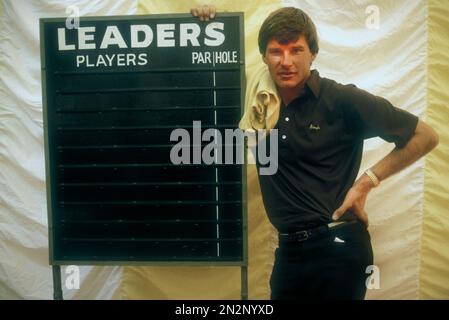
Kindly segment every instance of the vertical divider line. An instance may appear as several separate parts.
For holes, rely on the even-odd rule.
[[[216,228],[217,250],[217,257],[220,257],[220,241],[219,218],[219,211],[218,204],[216,204]],[[217,97],[215,88],[213,92],[214,108],[214,113],[215,135],[215,143],[217,140],[217,112],[216,108],[217,104]],[[219,196],[218,173],[218,169],[216,165],[215,168],[215,199],[218,203]],[[216,74],[214,70],[213,72],[213,83],[214,89],[216,86]],[[215,164],[218,164],[218,157],[217,152],[214,152]],[[215,69],[215,61],[214,57],[212,57],[213,62],[213,66]],[[223,153],[222,156],[223,158]]]

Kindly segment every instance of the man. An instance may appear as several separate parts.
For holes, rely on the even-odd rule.
[[[269,218],[279,233],[279,245],[275,254],[275,262],[270,282],[273,299],[363,299],[366,292],[366,267],[374,263],[368,228],[368,216],[364,209],[367,195],[384,180],[411,164],[434,148],[438,143],[438,136],[435,131],[415,116],[393,106],[386,100],[359,89],[352,85],[342,85],[332,80],[321,77],[317,71],[309,69],[319,50],[316,28],[309,16],[298,8],[282,8],[271,13],[261,26],[259,33],[259,50],[282,101],[277,122],[274,129],[278,130],[278,171],[273,175],[260,175],[259,179],[264,203]],[[395,149],[363,174],[355,182],[360,166],[364,139],[377,136],[396,144]],[[215,15],[214,7],[207,6],[191,11],[203,20],[207,20]]]

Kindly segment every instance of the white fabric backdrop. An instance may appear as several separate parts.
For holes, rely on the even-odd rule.
[[[80,9],[80,15],[106,15],[135,14],[138,1],[91,0],[75,1],[5,0],[0,23],[1,58],[0,63],[0,131],[0,153],[1,157],[0,172],[1,196],[0,219],[0,299],[52,299],[52,285],[51,270],[48,260],[47,215],[46,208],[44,154],[39,33],[39,17],[67,17],[66,6],[75,5]],[[121,267],[80,267],[81,279],[80,290],[66,290],[63,281],[64,299],[105,299],[118,298],[121,279]],[[63,275],[66,268],[62,268]]]
[[[0,23],[1,54],[0,59],[0,157],[0,200],[0,298],[50,299],[52,295],[51,269],[48,264],[47,219],[46,207],[40,74],[39,17],[66,16],[65,10],[68,5],[77,5],[82,15],[134,14],[137,1],[49,1],[5,0]],[[323,75],[344,83],[352,83],[373,93],[386,97],[395,105],[422,117],[425,110],[427,29],[426,24],[427,7],[425,1],[413,0],[365,1],[323,0],[285,1],[284,5],[295,5],[307,11],[316,23],[319,31],[321,50],[314,65]],[[368,291],[368,298],[397,299],[418,299],[419,257],[423,195],[423,160],[408,169],[384,182],[381,187],[371,193],[367,205],[370,217],[376,264],[381,270],[381,289]],[[64,290],[65,299],[101,299],[120,298],[121,267],[81,267],[82,281],[81,290]],[[376,162],[391,150],[392,146],[379,139],[371,139],[366,142],[362,169]],[[380,28],[373,30],[366,28],[366,6],[376,4],[380,10]]]

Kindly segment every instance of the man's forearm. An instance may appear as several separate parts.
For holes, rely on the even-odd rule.
[[[419,121],[414,135],[403,149],[396,148],[384,158],[374,165],[371,169],[381,182],[390,176],[402,170],[432,150],[438,143],[438,136],[434,130],[423,122]]]

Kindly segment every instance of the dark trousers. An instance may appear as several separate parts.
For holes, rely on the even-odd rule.
[[[366,268],[373,263],[373,256],[369,233],[363,223],[354,223],[338,226],[323,236],[300,242],[296,241],[280,241],[275,253],[275,261],[270,281],[271,291],[271,298],[275,300],[282,299],[343,299],[360,300],[364,299],[366,291],[366,279],[370,276],[366,272]],[[344,242],[339,241],[334,238],[337,237]]]

